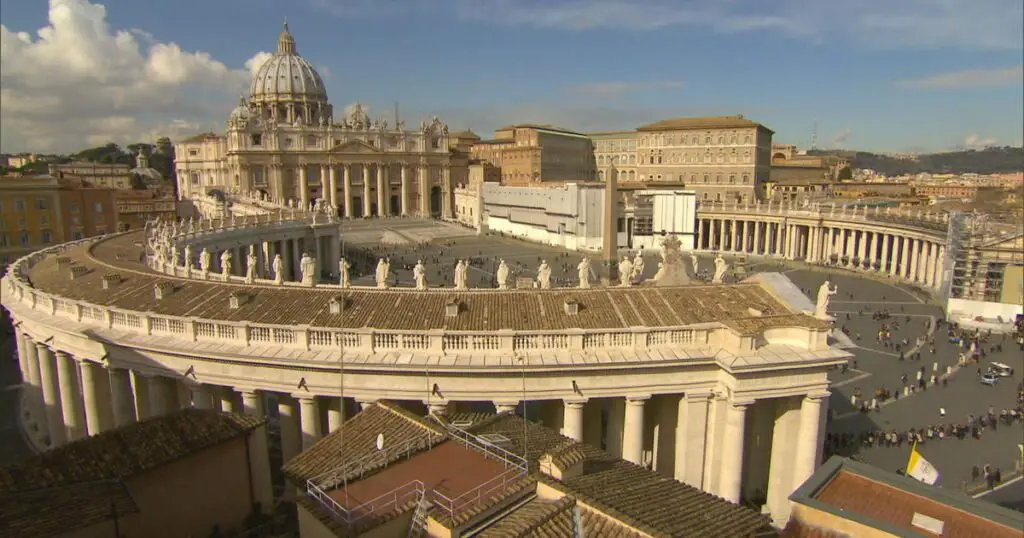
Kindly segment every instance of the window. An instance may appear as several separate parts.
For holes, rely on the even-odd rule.
[[[29,232],[25,231],[23,231],[20,235],[20,243],[22,246],[26,246],[30,244],[30,237]]]
[[[43,227],[48,227],[49,225],[49,218],[47,215],[44,215],[40,216],[40,226]]]
[[[72,224],[78,226],[76,225],[80,225],[80,217],[76,215],[72,216]]]
[[[94,209],[96,213],[103,213],[104,209],[103,204],[100,202],[96,202],[94,205]]]
[[[78,203],[73,203],[69,204],[69,210],[72,214],[76,214],[80,212],[80,207]]]
[[[25,200],[18,198],[20,199],[15,199],[14,204],[15,211],[17,211],[21,212],[26,210]]]
[[[262,145],[262,135],[260,134],[252,134],[250,138],[251,145],[256,146],[258,146]]]
[[[749,184],[750,180],[749,175],[745,174],[742,177],[742,183],[745,184]]]
[[[704,174],[703,179],[703,183],[707,184],[710,183],[710,175],[708,174]]]
[[[436,137],[433,137],[430,142],[431,148],[436,149],[440,148],[440,139]]]
[[[44,231],[41,233],[42,243],[46,244],[50,244],[52,241],[52,232],[48,231]]]
[[[729,183],[731,184],[735,184],[736,180],[736,176],[734,175],[730,175],[729,178]]]
[[[0,233],[0,247],[8,247],[9,245],[9,239],[7,234],[5,233]]]
[[[188,152],[189,156],[194,157],[198,156],[199,154],[198,150],[196,149],[189,149]]]
[[[27,219],[24,217],[20,217],[18,220],[18,228],[19,230],[23,230],[27,228]]]
[[[73,240],[78,240],[83,239],[84,235],[82,231],[77,229],[72,231],[72,234]]]
[[[107,231],[105,226],[97,226],[96,229],[96,233],[99,235],[103,235],[107,233]]]

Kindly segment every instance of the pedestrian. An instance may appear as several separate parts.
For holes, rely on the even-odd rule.
[[[941,407],[940,406],[939,411],[940,416],[944,417],[946,414],[945,408]]]

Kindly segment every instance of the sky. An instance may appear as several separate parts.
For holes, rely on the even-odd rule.
[[[1024,3],[1019,0],[291,0],[179,0],[175,2],[59,0],[5,0],[0,3],[0,152],[70,152],[111,142],[122,144],[224,130],[228,114],[248,88],[252,72],[274,49],[285,18],[302,54],[322,74],[337,115],[354,101],[370,106],[371,115],[392,117],[395,104],[409,125],[436,114],[454,130],[470,128],[485,137],[506,123],[543,122],[583,132],[626,129],[672,117],[742,114],[775,130],[774,142],[809,147],[816,132],[818,147],[897,152],[1021,145],[1024,132]]]

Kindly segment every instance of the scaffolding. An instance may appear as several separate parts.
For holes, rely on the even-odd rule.
[[[999,231],[999,226],[991,222],[986,215],[979,213],[954,212],[950,215],[947,239],[947,254],[945,262],[942,295],[944,299],[955,298],[980,301],[999,302],[1002,296],[1006,267],[1024,265],[1024,252],[1012,246],[1008,248],[999,245],[1020,237],[1023,231],[1018,228],[1010,233],[1005,229]]]

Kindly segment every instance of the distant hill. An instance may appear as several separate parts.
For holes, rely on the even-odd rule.
[[[1013,172],[1024,170],[1024,147],[990,147],[982,150],[967,150],[941,153],[923,154],[919,155],[917,160],[903,159],[868,152],[841,150],[812,150],[807,153],[814,155],[839,155],[851,159],[853,169],[870,169],[886,175],[898,175],[920,173],[951,173],[955,174],[968,173],[987,174]]]

